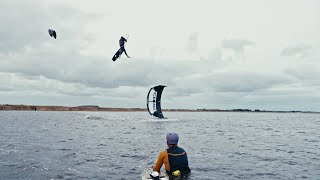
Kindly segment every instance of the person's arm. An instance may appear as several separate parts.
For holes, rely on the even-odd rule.
[[[158,158],[157,162],[155,166],[153,166],[153,171],[158,171],[159,173],[162,166],[164,158],[164,154],[162,153],[160,153],[158,157]]]

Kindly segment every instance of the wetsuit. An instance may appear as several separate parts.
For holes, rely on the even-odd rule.
[[[166,150],[161,152],[159,155],[156,165],[153,167],[153,171],[158,171],[159,173],[163,163],[164,165],[165,163],[165,168],[168,175],[170,175],[176,170],[180,170],[182,176],[183,175],[187,174],[191,171],[190,170],[188,166],[188,161],[187,154],[184,149],[177,146],[174,146],[170,147]]]
[[[124,47],[124,46],[127,41],[128,40],[123,37],[121,37],[119,41],[120,48],[122,52],[123,52],[128,56]]]

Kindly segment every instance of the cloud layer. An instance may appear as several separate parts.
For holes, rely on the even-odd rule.
[[[14,0],[5,0],[0,2],[0,13],[3,21],[0,30],[0,95],[1,103],[73,105],[93,104],[112,107],[145,107],[145,95],[152,86],[161,84],[169,86],[164,91],[163,108],[218,108],[222,109],[243,108],[275,110],[313,110],[320,111],[320,91],[319,40],[315,40],[320,32],[320,27],[312,24],[318,22],[320,16],[315,17],[314,3],[304,4],[302,8],[309,8],[310,14],[298,16],[294,13],[299,4],[294,4],[292,9],[282,5],[287,11],[287,15],[282,15],[279,10],[279,21],[269,21],[263,12],[256,14],[257,18],[245,20],[246,14],[238,15],[244,18],[234,18],[238,12],[228,15],[221,11],[205,11],[209,7],[228,7],[227,4],[207,1],[200,5],[192,1],[174,4],[171,6],[182,6],[186,12],[179,15],[170,7],[166,13],[159,10],[166,8],[160,4],[147,1],[141,8],[132,3],[131,7],[120,13],[112,9],[104,8],[109,6],[110,1],[99,4],[80,1],[76,4],[60,1],[47,1],[33,0],[26,2]],[[118,38],[127,33],[131,34],[126,47],[131,59],[124,57],[115,62],[110,61],[112,56],[118,48]],[[287,35],[273,31],[274,27],[283,30],[296,24],[286,24],[279,26],[282,22],[290,23],[286,18],[289,13],[297,20],[291,22],[299,24],[305,28],[293,29]],[[50,37],[47,32],[48,28],[56,29],[58,36],[56,40]],[[244,1],[239,7],[243,10],[250,4],[259,10],[259,5]],[[268,26],[264,29],[258,26],[250,27],[252,23],[256,25],[260,23],[259,19],[264,19]],[[118,2],[113,2],[116,7],[124,4]],[[273,7],[273,1],[265,7]],[[218,16],[225,15],[225,21]],[[293,39],[299,33],[299,40]],[[241,26],[235,26],[241,20]],[[145,13],[150,14],[148,18]]]

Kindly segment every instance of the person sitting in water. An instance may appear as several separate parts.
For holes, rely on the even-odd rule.
[[[125,39],[122,35],[119,41],[120,48],[122,52],[124,52],[127,57],[130,58],[127,53],[124,46],[127,41],[127,39]]]
[[[169,148],[159,153],[158,159],[156,163],[153,167],[153,171],[161,172],[160,171],[162,164],[165,164],[165,168],[168,175],[173,176],[182,176],[182,177],[191,172],[191,171],[188,165],[188,160],[186,151],[182,148],[178,146],[179,137],[178,134],[174,133],[167,133],[166,138],[168,147]]]

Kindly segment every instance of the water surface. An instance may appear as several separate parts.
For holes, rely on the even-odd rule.
[[[221,112],[190,113],[182,112],[164,112],[169,119],[165,121],[154,119],[144,112],[48,112],[16,111],[0,111],[0,179],[121,179],[139,179],[142,172],[153,164],[157,157],[158,153],[166,148],[165,136],[167,132],[176,131],[180,136],[180,146],[187,151],[192,172],[190,179],[202,180],[214,179],[320,179],[320,152],[319,148],[320,130],[320,115],[303,113],[265,113]]]

